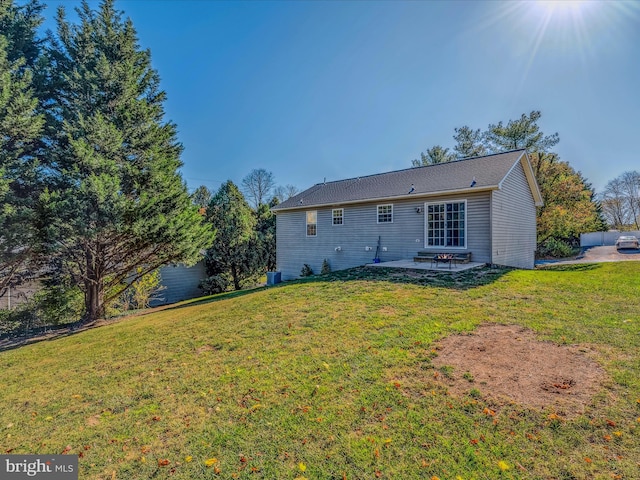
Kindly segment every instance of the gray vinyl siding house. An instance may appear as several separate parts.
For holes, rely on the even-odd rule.
[[[542,205],[542,200],[526,150],[515,150],[510,152],[332,182],[317,184],[273,208],[276,218],[276,237],[277,267],[284,280],[298,278],[303,264],[309,264],[317,274],[326,258],[334,271],[374,262],[380,238],[379,261],[411,259],[420,252],[445,253],[471,253],[471,261],[532,269],[536,244],[536,206]]]

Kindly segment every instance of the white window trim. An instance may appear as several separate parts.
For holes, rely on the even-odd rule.
[[[331,223],[332,221],[332,226],[339,227],[343,226],[344,224],[344,208],[336,208],[332,209],[332,217]],[[337,212],[335,211],[340,211],[340,218],[342,219],[342,223],[337,224],[335,223],[334,222],[334,212]]]
[[[306,237],[313,238],[313,237],[317,237],[318,223],[318,219],[317,210],[312,210],[308,211],[305,211],[305,229]],[[309,221],[308,214],[314,212],[315,212],[315,223],[309,223]],[[309,235],[309,226],[311,225],[315,225],[315,234],[313,235]]]
[[[393,223],[394,221],[393,208],[393,204],[381,204],[376,206],[376,216],[377,224],[384,224]],[[380,207],[387,207],[387,206],[391,207],[391,211],[390,213],[391,217],[391,221],[389,222],[381,222],[380,219],[380,210],[379,212]]]
[[[455,200],[432,202],[425,202],[424,207],[424,248],[429,249],[443,249],[464,250],[468,250],[468,230],[467,226],[468,220],[468,208],[467,199],[462,199],[460,200]],[[449,203],[464,203],[465,216],[464,217],[464,247],[456,246],[446,246],[446,236],[445,238],[445,245],[442,246],[428,245],[428,209],[429,205],[445,205]],[[445,236],[446,234],[446,224],[445,226]]]

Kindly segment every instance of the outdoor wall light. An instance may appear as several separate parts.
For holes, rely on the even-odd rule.
[[[340,252],[342,250],[340,246],[336,246],[338,247],[335,247],[335,251],[338,252]]]
[[[422,208],[420,207],[416,207],[416,213],[420,214],[421,212],[422,214]]]

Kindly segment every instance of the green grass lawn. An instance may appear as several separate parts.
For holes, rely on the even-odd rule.
[[[313,479],[639,479],[640,475],[640,263],[626,262],[530,271],[490,270],[418,278],[385,269],[357,269],[244,293],[223,295],[68,336],[0,353],[0,445],[3,452],[80,454],[80,479],[214,478]],[[497,407],[482,396],[482,385],[463,397],[451,396],[433,376],[434,341],[448,335],[471,330],[486,322],[523,325],[552,342],[592,345],[609,378],[582,416],[570,419],[556,418],[550,410],[536,411],[517,404],[501,406],[494,417],[484,413]]]

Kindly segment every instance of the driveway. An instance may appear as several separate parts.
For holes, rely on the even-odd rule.
[[[606,262],[635,261],[640,261],[640,250],[627,249],[618,251],[614,246],[595,246],[595,247],[586,247],[575,259],[558,261],[542,261],[536,262],[536,265],[557,264],[597,263]]]

